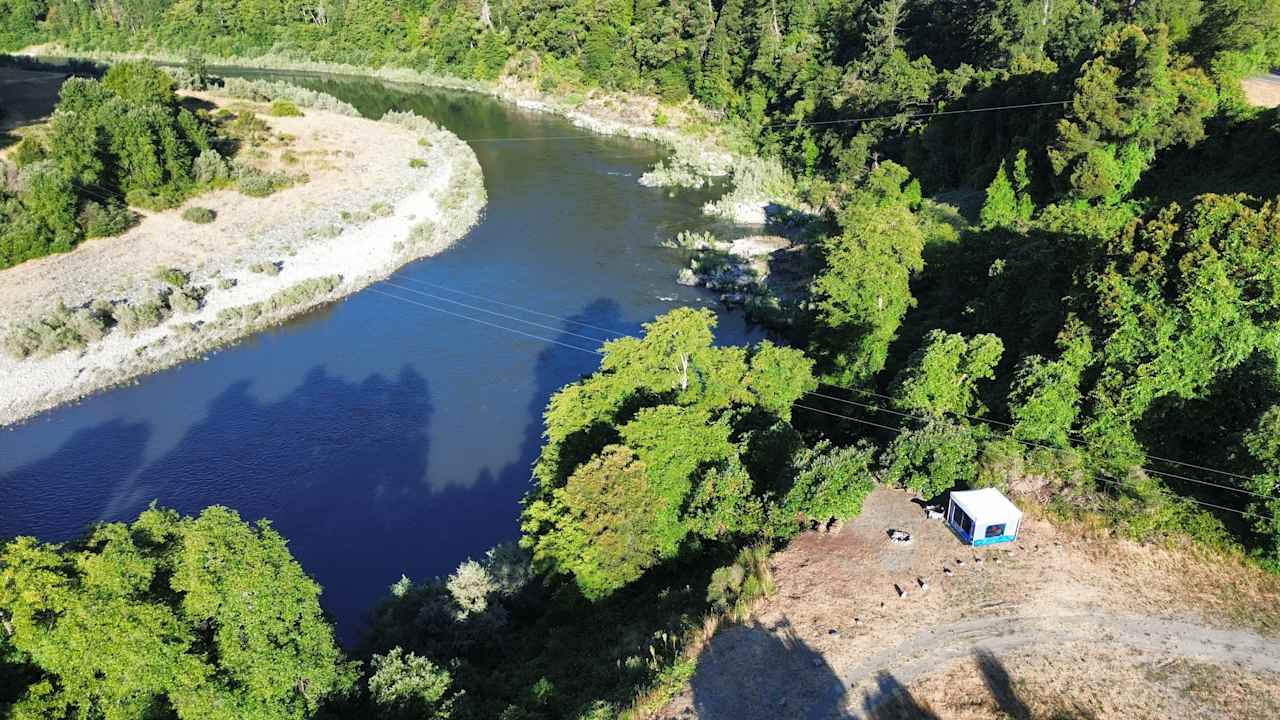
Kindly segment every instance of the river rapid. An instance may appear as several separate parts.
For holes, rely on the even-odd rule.
[[[365,614],[402,574],[418,580],[450,572],[459,562],[518,536],[519,503],[541,443],[541,415],[551,392],[597,367],[600,340],[639,330],[640,324],[679,305],[718,307],[712,294],[673,282],[685,256],[658,243],[681,230],[709,228],[700,206],[714,193],[642,188],[636,179],[666,152],[650,142],[590,134],[559,118],[470,93],[388,85],[368,79],[227,71],[231,74],[284,79],[335,95],[373,118],[390,109],[410,110],[432,119],[472,144],[483,169],[489,202],[481,223],[447,252],[406,266],[388,281],[213,355],[0,430],[0,537],[27,534],[52,542],[74,538],[96,521],[130,520],[151,502],[192,514],[211,504],[229,505],[248,519],[267,518],[290,542],[291,551],[324,588],[322,600],[346,643],[356,640]],[[721,312],[717,340],[731,345],[761,338],[737,312]]]

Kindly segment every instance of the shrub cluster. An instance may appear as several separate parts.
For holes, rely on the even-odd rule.
[[[250,80],[239,78],[226,78],[223,82],[222,93],[232,97],[258,102],[289,101],[298,107],[309,108],[359,118],[359,112],[351,105],[326,94],[278,81]]]
[[[186,221],[198,224],[207,224],[213,222],[216,217],[216,213],[211,209],[197,206],[193,206],[184,210],[181,217]]]
[[[269,112],[272,117],[299,117],[303,116],[303,112],[298,108],[296,104],[288,100],[280,99],[272,101]]]
[[[106,334],[114,321],[109,306],[104,303],[96,302],[89,306],[71,310],[61,304],[52,312],[38,319],[19,325],[5,337],[4,346],[6,353],[15,358],[44,357],[66,350],[83,348],[90,342],[100,339]]]

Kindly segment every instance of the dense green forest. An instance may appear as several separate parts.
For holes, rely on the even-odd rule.
[[[714,347],[710,314],[680,309],[646,325],[644,336],[608,343],[598,372],[557,392],[546,411],[546,440],[525,506],[520,548],[502,547],[444,579],[397,582],[371,617],[363,677],[314,647],[294,691],[263,694],[247,718],[306,715],[489,718],[614,717],[642,689],[688,677],[680,647],[707,612],[730,611],[769,585],[754,547],[775,547],[801,530],[851,518],[875,482],[908,487],[928,498],[955,487],[994,485],[1046,498],[1055,513],[1101,517],[1117,532],[1144,541],[1191,541],[1280,569],[1280,114],[1246,106],[1238,81],[1280,62],[1280,0],[1025,1],[747,1],[429,2],[425,0],[23,0],[0,7],[0,41],[11,47],[52,38],[73,47],[259,55],[408,67],[485,79],[508,74],[554,94],[590,88],[657,94],[667,105],[696,104],[794,173],[809,219],[804,227],[812,278],[801,297],[783,299],[782,345]],[[95,669],[59,652],[95,630],[75,612],[32,608],[31,588],[54,587],[40,601],[170,613],[172,638],[135,626],[137,642],[160,643],[178,663],[232,663],[212,648],[229,620],[186,601],[203,583],[179,571],[201,523],[154,512],[131,526],[111,525],[64,549],[12,541],[0,565],[1,647],[18,690],[0,698],[34,717],[63,717],[73,706],[107,715],[107,698],[127,698],[116,718],[152,702],[157,716],[183,715],[220,688],[177,684],[169,664],[85,688]],[[300,590],[295,609],[309,621],[312,596]],[[251,643],[249,665],[276,650]],[[974,198],[972,212],[958,212],[954,199]],[[247,610],[233,621],[252,629],[255,615]]]

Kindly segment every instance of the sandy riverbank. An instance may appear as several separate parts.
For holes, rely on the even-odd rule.
[[[288,147],[293,172],[305,172],[309,180],[264,198],[250,198],[230,189],[202,195],[173,210],[151,214],[121,236],[87,241],[70,253],[42,258],[0,272],[0,335],[53,309],[59,301],[73,308],[99,299],[115,303],[144,301],[163,289],[156,268],[176,268],[191,274],[190,286],[208,288],[202,306],[193,312],[174,314],[158,326],[130,335],[118,327],[80,350],[69,350],[41,358],[0,356],[0,426],[201,355],[369,285],[415,259],[439,253],[465,234],[478,220],[486,198],[479,164],[470,148],[452,134],[415,115],[396,115],[376,121],[310,109],[300,118],[263,117],[274,132],[293,138]],[[180,218],[183,207],[207,207],[218,213],[214,223],[195,225]],[[203,96],[221,105],[227,98]],[[261,271],[272,264],[279,273]]]

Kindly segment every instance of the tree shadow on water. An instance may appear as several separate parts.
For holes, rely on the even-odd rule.
[[[0,486],[3,490],[3,508],[0,512],[0,540],[17,535],[32,535],[44,541],[65,541],[77,535],[98,518],[99,511],[109,505],[117,488],[143,466],[145,449],[152,435],[151,427],[144,423],[129,422],[118,418],[77,432],[51,455],[1,475]]]
[[[565,385],[593,372],[599,367],[600,356],[574,348],[597,351],[604,342],[619,337],[597,328],[615,329],[617,333],[636,332],[622,317],[620,305],[612,299],[598,298],[585,306],[580,313],[567,317],[562,324],[564,331],[555,338],[557,344],[548,344],[538,355],[533,369],[534,389],[527,408],[528,419],[517,459],[494,472],[487,467],[480,472],[480,481],[495,481],[498,487],[518,490],[513,499],[518,500],[530,487],[531,468],[540,453],[543,444],[544,414],[551,396]]]
[[[51,455],[0,477],[7,505],[0,518],[0,535],[33,534],[48,542],[70,539],[98,521],[131,520],[152,501],[190,515],[213,503],[229,506],[248,520],[267,518],[290,542],[290,549],[305,569],[324,586],[323,605],[341,620],[340,633],[349,640],[362,613],[402,571],[411,571],[424,555],[466,552],[456,546],[471,540],[466,527],[451,533],[448,523],[431,522],[434,517],[464,517],[487,511],[472,499],[456,493],[432,493],[426,477],[432,407],[426,379],[407,366],[393,380],[376,373],[360,381],[350,381],[314,366],[301,383],[277,400],[260,400],[247,379],[230,384],[209,405],[203,418],[186,429],[178,443],[161,458],[142,466],[151,430],[146,424],[115,420],[81,431]]]

